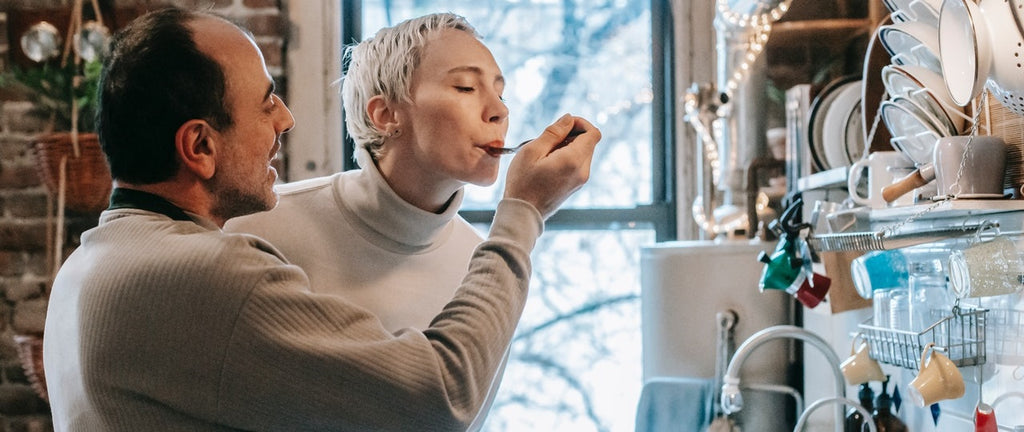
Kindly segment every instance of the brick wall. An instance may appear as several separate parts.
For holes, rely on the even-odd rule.
[[[32,146],[33,137],[44,130],[46,122],[32,115],[32,104],[21,95],[0,89],[0,431],[51,431],[47,404],[32,391],[22,367],[13,338],[15,334],[42,333],[51,271],[50,237],[55,231],[47,212],[54,202],[37,174],[36,161]],[[279,82],[279,88],[285,88],[284,64],[288,24],[284,9],[286,0],[169,0],[160,2],[151,0],[100,0],[101,7],[114,9],[115,23],[146,10],[166,4],[207,9],[226,15],[246,25],[255,35],[272,73]],[[72,0],[0,0],[0,71],[11,64],[15,50],[20,50],[17,41],[8,41],[8,19],[15,7],[20,11],[70,9]],[[95,225],[98,215],[69,212],[66,216],[65,256],[77,245],[80,233]]]

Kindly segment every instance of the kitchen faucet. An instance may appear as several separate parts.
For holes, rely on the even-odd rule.
[[[845,384],[843,375],[839,367],[840,360],[835,352],[827,342],[819,336],[800,327],[789,325],[780,325],[764,329],[752,335],[739,346],[729,363],[723,381],[721,400],[721,407],[727,415],[743,410],[743,401],[740,389],[740,383],[739,372],[750,353],[763,344],[773,339],[800,339],[819,349],[825,356],[835,375],[836,397],[842,399],[845,395]],[[842,405],[837,405],[835,409],[835,423],[837,430],[841,430],[844,424],[844,411]]]

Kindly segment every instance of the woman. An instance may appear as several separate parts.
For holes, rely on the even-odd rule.
[[[466,184],[490,185],[498,178],[499,157],[492,148],[503,147],[508,125],[508,111],[503,101],[504,79],[490,51],[481,43],[473,26],[455,14],[433,14],[399,23],[348,49],[349,68],[342,87],[347,128],[357,145],[356,159],[362,169],[279,186],[280,202],[275,210],[229,221],[227,229],[258,234],[276,245],[291,262],[305,269],[315,292],[343,296],[376,314],[387,331],[398,332],[405,328],[424,329],[451,299],[466,271],[468,262],[481,237],[458,213]],[[497,387],[496,382],[481,412],[486,413]],[[484,416],[479,414],[471,429],[480,428]]]

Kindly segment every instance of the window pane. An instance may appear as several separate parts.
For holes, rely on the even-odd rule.
[[[642,384],[639,255],[640,247],[654,242],[655,232],[649,229],[611,231],[548,231],[541,237],[533,254],[534,271],[530,295],[511,349],[510,359],[496,400],[489,415],[485,431],[542,431],[575,430],[614,431],[633,430],[636,409]]]
[[[390,26],[402,20],[438,11],[451,11],[464,16],[475,26],[494,55],[508,82],[505,95],[511,114],[507,143],[515,144],[538,135],[545,126],[566,112],[585,117],[602,130],[603,138],[595,155],[591,180],[566,203],[565,207],[631,208],[652,202],[652,96],[650,4],[648,0],[562,1],[470,0],[419,1],[415,0],[363,1],[363,28],[367,37],[383,26]],[[503,175],[494,187],[467,187],[464,209],[493,209],[502,195]]]

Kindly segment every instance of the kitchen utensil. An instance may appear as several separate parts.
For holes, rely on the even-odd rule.
[[[956,365],[947,357],[935,350],[935,343],[928,343],[923,350],[920,361],[918,375],[910,383],[908,387],[908,394],[916,406],[924,408],[942,400],[961,398],[965,393],[965,384],[963,378]]]
[[[913,100],[919,105],[938,118],[946,120],[953,125],[957,133],[963,130],[964,124],[971,119],[965,115],[963,110],[952,100],[944,83],[942,76],[922,67],[910,65],[889,65],[883,68],[881,75],[886,88],[890,95],[906,97]]]
[[[924,186],[935,180],[934,165],[930,163],[920,166],[905,176],[882,188],[881,194],[883,199],[887,202],[892,202],[904,196],[911,191]]]
[[[883,198],[882,191],[884,187],[892,184],[896,179],[893,173],[898,169],[909,168],[913,169],[913,162],[901,152],[893,151],[886,152],[873,152],[868,158],[857,161],[850,168],[847,184],[850,197],[855,203],[877,209],[888,207],[890,202]],[[864,174],[867,170],[867,196],[862,196],[858,186]],[[908,196],[910,200],[904,200],[897,205],[913,204],[913,196]]]
[[[946,116],[936,116],[928,109],[923,106],[914,99],[904,96],[894,96],[891,100],[894,104],[903,105],[909,111],[914,113],[921,119],[934,127],[934,130],[942,136],[958,135],[958,130],[955,124]]]
[[[881,107],[882,117],[894,138],[890,141],[896,149],[902,152],[917,165],[932,162],[932,155],[936,140],[943,135],[937,128],[910,107],[890,101],[884,101]]]
[[[899,250],[881,250],[868,252],[854,259],[851,263],[851,275],[859,295],[867,300],[875,297],[875,292],[888,290],[898,287],[905,286],[909,275],[909,264],[906,254]]]
[[[938,139],[935,147],[933,161],[939,196],[953,196],[957,198],[999,198],[1003,196],[1003,184],[1006,156],[1006,146],[1002,138],[991,136],[952,136]]]
[[[993,55],[992,40],[989,33],[988,24],[979,7],[971,0],[944,0],[940,12],[938,37],[940,58],[945,59],[941,64],[940,70],[950,95],[957,105],[964,106],[980,94],[988,77]]]
[[[892,62],[901,65],[910,64],[925,67],[938,73],[942,71],[942,67],[939,57],[939,42],[937,29],[924,23],[907,21],[884,26],[879,29],[879,37],[882,43],[892,58]]]
[[[522,142],[518,145],[514,147],[491,147],[486,149],[487,152],[493,156],[514,154],[515,153],[524,146],[534,139],[529,139]],[[560,144],[554,148],[556,149],[568,144],[576,137],[587,131],[583,130],[572,130]]]
[[[863,129],[862,120],[863,100],[858,100],[854,107],[849,113],[844,123],[845,134],[844,138],[847,161],[847,165],[863,158],[868,150]]]
[[[35,62],[43,62],[56,57],[60,54],[60,48],[61,44],[59,31],[55,26],[46,21],[42,21],[31,26],[20,38],[20,45],[26,57]]]
[[[941,0],[883,0],[883,3],[889,8],[893,15],[893,19],[900,22],[911,21],[921,22],[937,29],[939,16],[938,11],[941,6]]]
[[[829,109],[845,86],[859,79],[855,74],[838,78],[830,82],[818,92],[811,104],[808,117],[807,139],[815,168],[819,171],[824,171],[833,168],[827,161],[826,156],[824,133],[825,129],[824,125]]]
[[[950,285],[955,295],[959,298],[989,297],[1020,292],[1024,286],[1019,279],[1024,273],[1024,265],[1013,241],[1006,236],[997,236],[991,240],[978,243],[962,250],[954,251],[949,258],[949,269]]]
[[[986,86],[996,99],[1012,111],[1019,115],[1024,115],[1024,69],[1021,59],[1024,54],[1024,35],[1022,35],[1021,22],[1024,18],[1021,1],[1015,0],[1011,3],[1007,0],[984,0],[977,5],[987,25],[991,43],[991,65],[987,78]]]
[[[847,123],[861,96],[860,80],[854,80],[840,87],[835,98],[828,109],[823,122],[822,138],[826,161],[831,168],[849,166],[852,162],[847,153]]]

